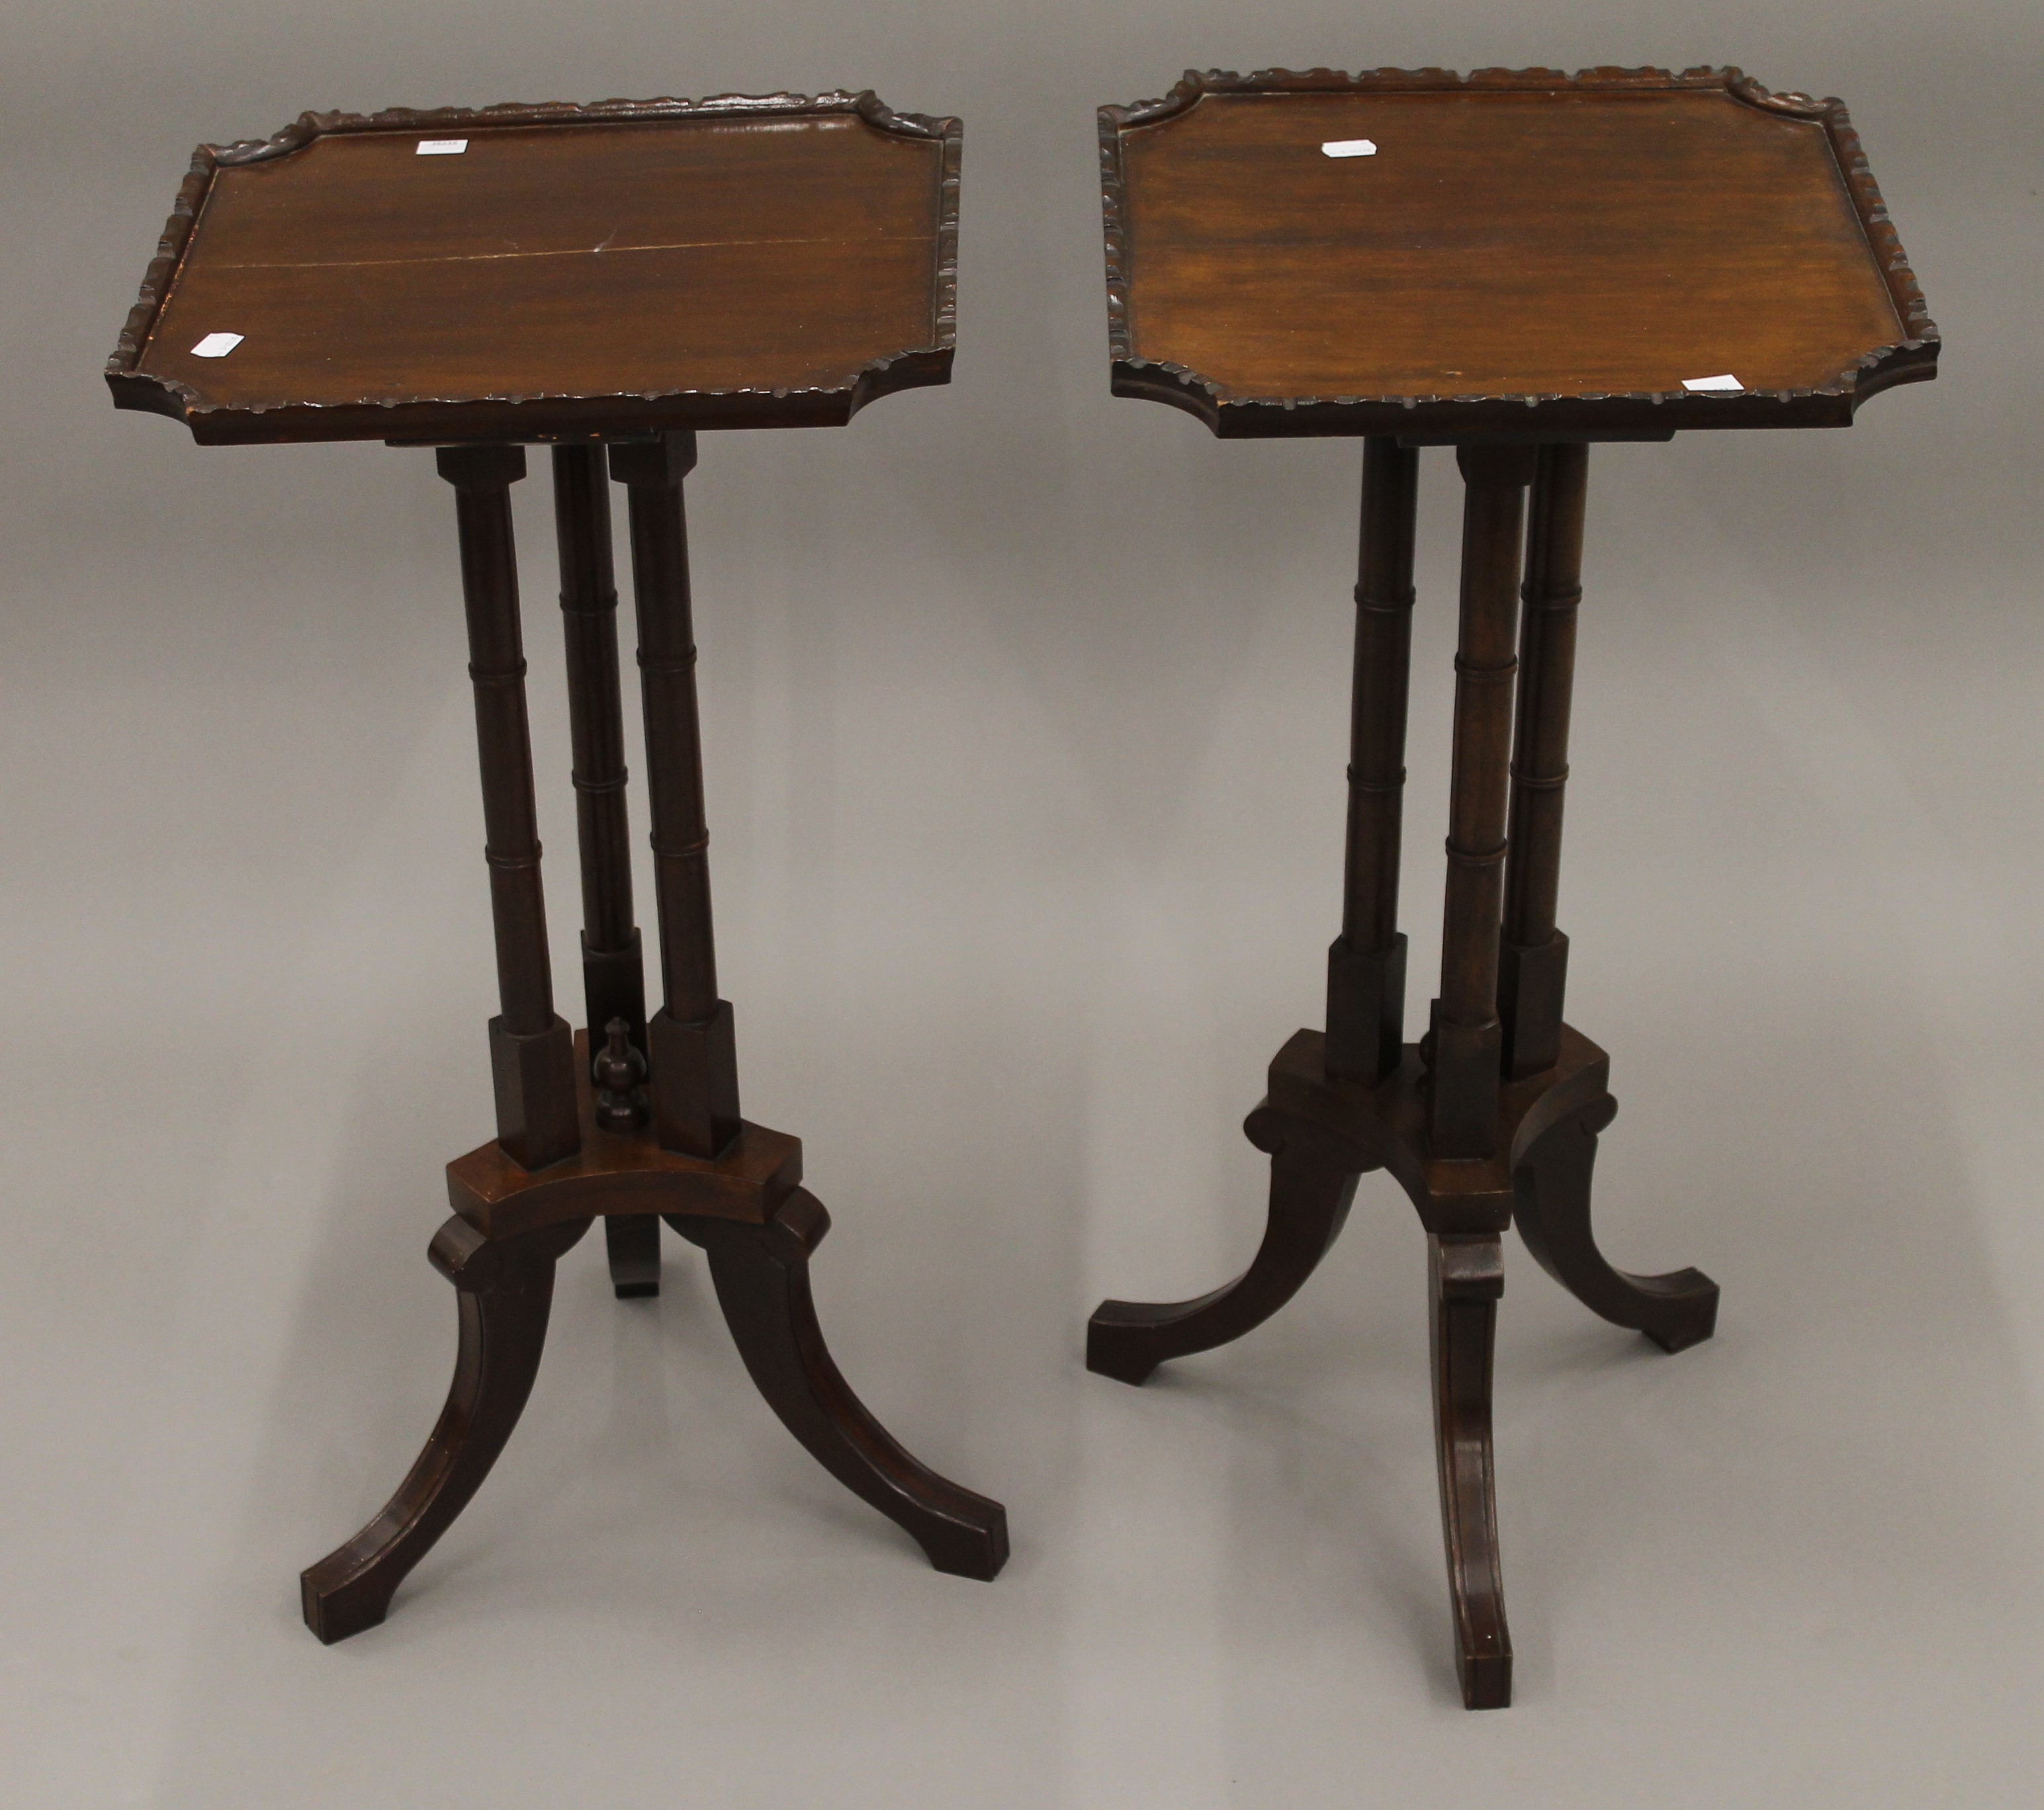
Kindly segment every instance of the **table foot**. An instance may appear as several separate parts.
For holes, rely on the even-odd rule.
[[[1466,1708],[1476,1709],[1506,1707],[1511,1699],[1512,1651],[1503,1604],[1495,1503],[1491,1401],[1496,1305],[1504,1283],[1498,1237],[1429,1237],[1433,1386],[1443,1520],[1457,1647],[1458,1671]]]
[[[621,1300],[658,1297],[661,1263],[659,1216],[648,1214],[607,1217],[604,1221],[609,1269],[616,1298]]]
[[[831,1474],[909,1532],[939,1571],[984,1580],[993,1579],[1009,1556],[1005,1512],[1002,1505],[955,1485],[924,1466],[893,1439],[858,1399],[831,1359],[814,1312],[807,1260],[829,1227],[828,1214],[814,1196],[797,1187],[764,1225],[705,1216],[668,1215],[672,1229],[705,1248],[720,1305],[752,1380],[791,1432]]]
[[[1598,1133],[1612,1122],[1616,1103],[1608,1094],[1545,1131],[1522,1156],[1515,1177],[1515,1220],[1524,1243],[1543,1269],[1594,1312],[1616,1325],[1639,1331],[1671,1354],[1710,1337],[1714,1330],[1720,1290],[1710,1278],[1692,1267],[1658,1275],[1634,1275],[1612,1267],[1595,1244],[1590,1216],[1591,1183]]]
[[[493,1241],[459,1216],[445,1221],[430,1246],[429,1259],[458,1290],[459,1343],[455,1374],[446,1405],[422,1453],[388,1505],[352,1539],[301,1575],[302,1604],[305,1624],[324,1643],[331,1644],[382,1622],[398,1586],[466,1506],[500,1455],[524,1408],[536,1374],[548,1321],[556,1258],[587,1229],[588,1219],[563,1222],[521,1237]]]
[[[1353,1199],[1360,1167],[1352,1151],[1268,1110],[1258,1110],[1245,1126],[1252,1141],[1272,1156],[1268,1216],[1263,1240],[1249,1268],[1231,1283],[1193,1300],[1170,1303],[1139,1303],[1110,1299],[1102,1302],[1089,1321],[1086,1361],[1089,1371],[1139,1386],[1162,1361],[1231,1342],[1270,1318],[1297,1293],[1339,1235]]]

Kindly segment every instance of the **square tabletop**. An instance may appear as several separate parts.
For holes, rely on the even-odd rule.
[[[305,116],[270,140],[200,148],[106,374],[117,405],[171,414],[209,443],[354,439],[532,440],[690,428],[838,424],[877,394],[948,380],[955,337],[959,122],[893,113],[870,94],[837,94]]]
[[[1842,104],[1769,92],[1734,69],[1544,71],[1190,73],[1162,101],[1100,109],[1113,390],[1187,408],[1224,436],[1393,433],[1424,439],[1492,435],[1659,438],[1682,428],[1841,425],[1878,389],[1933,377],[1938,339]]]

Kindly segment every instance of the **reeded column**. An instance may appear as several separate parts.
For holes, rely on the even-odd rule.
[[[574,1153],[580,1148],[571,1030],[553,1007],[527,711],[515,549],[508,486],[525,474],[525,454],[520,446],[486,445],[438,448],[439,474],[455,488],[461,565],[474,689],[501,1007],[490,1029],[499,1142],[508,1154],[527,1169],[539,1169]]]
[[[1554,1066],[1558,1056],[1569,943],[1556,922],[1573,675],[1579,603],[1588,447],[1581,443],[1544,446],[1539,454],[1530,502],[1512,787],[1498,1002],[1504,1031],[1504,1073],[1516,1079]]]
[[[1365,444],[1352,698],[1343,930],[1329,951],[1325,1068],[1331,1076],[1379,1083],[1401,1061],[1407,938],[1397,928],[1408,691],[1418,454],[1389,437],[1370,437]]]
[[[663,1004],[647,1025],[650,1083],[658,1140],[664,1149],[702,1156],[717,1155],[740,1129],[731,1007],[717,997],[686,534],[681,483],[696,461],[694,435],[680,431],[610,448],[611,475],[628,486],[633,581],[638,621]]]
[[[640,934],[634,922],[614,579],[608,483],[600,444],[557,446],[551,454],[583,907],[582,961],[590,1057],[603,1047],[606,1027],[614,1018],[625,1020],[632,1044],[644,1053],[647,1037]]]
[[[1428,1134],[1436,1156],[1473,1157],[1490,1155],[1495,1141],[1502,1050],[1502,1030],[1496,1006],[1519,581],[1525,488],[1532,477],[1536,450],[1529,447],[1466,445],[1457,449],[1466,488],[1455,709],[1440,994],[1432,1004]]]

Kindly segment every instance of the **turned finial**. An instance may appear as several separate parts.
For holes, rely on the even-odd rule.
[[[593,1062],[593,1076],[597,1091],[595,1118],[602,1129],[627,1133],[645,1122],[648,1109],[641,1087],[648,1070],[644,1056],[630,1042],[628,1022],[621,1017],[614,1017],[606,1026],[607,1043]]]

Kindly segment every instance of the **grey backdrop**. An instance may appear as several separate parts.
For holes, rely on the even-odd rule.
[[[44,1],[8,9],[5,208],[4,1264],[0,1265],[0,1800],[12,1807],[2028,1804],[2040,1685],[2044,1125],[2037,353],[2044,17],[2029,0],[1787,7],[1468,0],[856,6]],[[1381,1175],[1315,1283],[1280,1320],[1138,1394],[1081,1367],[1084,1315],[1103,1293],[1164,1296],[1211,1286],[1244,1260],[1261,1221],[1261,1167],[1238,1124],[1297,1026],[1318,1021],[1323,950],[1335,927],[1358,455],[1352,443],[1220,445],[1191,419],[1106,390],[1092,108],[1160,92],[1186,65],[1732,62],[1850,102],[1949,346],[1941,380],[1876,401],[1852,431],[1600,450],[1594,463],[1563,922],[1574,940],[1571,1017],[1614,1052],[1600,1222],[1608,1250],[1635,1268],[1697,1264],[1724,1287],[1718,1338],[1669,1360],[1592,1318],[1512,1246],[1498,1360],[1500,1495],[1519,1700],[1472,1717],[1454,1686],[1426,1402],[1424,1243],[1409,1207]],[[966,122],[960,352],[950,389],[886,400],[843,431],[708,436],[690,483],[724,990],[734,999],[751,1115],[800,1133],[838,1225],[816,1260],[825,1329],[856,1386],[932,1462],[1009,1505],[1015,1555],[992,1587],[936,1575],[891,1528],[818,1471],[770,1418],[737,1363],[698,1262],[670,1241],[657,1304],[617,1305],[586,1241],[565,1261],[548,1358],[524,1425],[385,1628],[327,1651],[299,1625],[294,1576],[378,1506],[410,1461],[444,1393],[453,1348],[452,1294],[423,1247],[444,1211],[440,1165],[489,1133],[483,1022],[493,1008],[450,498],[421,452],[200,449],[175,424],[115,413],[98,378],[193,143],[267,132],[305,108],[868,86]],[[1416,1013],[1435,958],[1458,497],[1445,454],[1424,477],[1406,919]],[[544,481],[518,493],[557,967],[572,996],[572,826]]]

